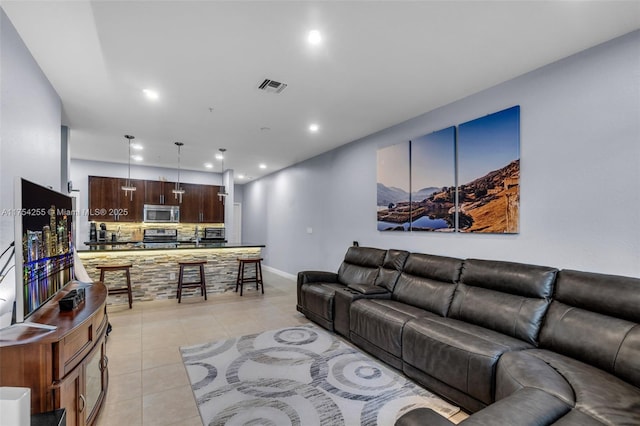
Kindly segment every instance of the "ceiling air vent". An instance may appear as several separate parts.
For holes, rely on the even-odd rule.
[[[265,79],[258,87],[258,88],[267,92],[276,93],[281,93],[287,86],[287,84],[268,79]]]

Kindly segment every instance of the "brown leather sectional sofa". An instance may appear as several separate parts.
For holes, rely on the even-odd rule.
[[[455,258],[363,247],[350,247],[337,273],[306,271],[298,273],[297,309],[316,323],[347,338],[357,345],[426,387],[474,414],[460,424],[467,425],[640,425],[640,279],[568,270],[510,262]],[[449,421],[422,407],[399,418],[396,425],[452,425]]]

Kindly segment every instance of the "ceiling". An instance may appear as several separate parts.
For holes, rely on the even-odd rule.
[[[228,149],[224,166],[254,179],[330,150],[585,49],[640,28],[640,1],[281,1],[2,1],[1,5],[62,100],[63,123],[71,128],[71,158],[127,163],[129,157],[125,134],[131,134],[144,146],[141,164],[176,168],[178,159],[175,141],[182,141],[181,168],[205,171],[204,162],[213,162],[218,173],[222,164],[213,157],[220,147]],[[289,85],[279,94],[260,91],[257,86],[267,77]],[[314,28],[322,32],[323,43],[314,46],[307,43],[307,33]],[[159,99],[150,102],[141,91],[146,88],[158,91]],[[307,130],[311,122],[320,125],[316,134]]]

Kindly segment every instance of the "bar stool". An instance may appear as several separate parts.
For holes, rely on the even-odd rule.
[[[182,289],[187,288],[199,287],[201,291],[201,296],[204,296],[204,299],[207,300],[207,295],[205,279],[204,266],[207,262],[208,261],[204,260],[200,261],[177,262],[180,266],[178,283],[177,294],[178,302],[181,303]],[[186,267],[199,267],[199,280],[191,282],[184,282],[184,271]]]
[[[264,258],[238,258],[239,265],[235,291],[237,292],[239,285],[240,287],[240,296],[244,295],[243,294],[243,284],[246,282],[256,282],[256,290],[258,290],[258,286],[262,286],[262,294],[264,294],[264,287],[262,275],[261,262]],[[245,278],[244,274],[245,270],[245,265],[254,263],[255,267],[255,277]]]
[[[132,309],[132,292],[130,274],[130,269],[132,266],[132,264],[124,264],[120,265],[101,265],[96,267],[100,270],[100,281],[106,285],[105,280],[105,272],[116,271],[125,271],[126,281],[126,287],[114,288],[107,286],[108,292],[109,295],[122,294],[127,294],[128,298],[129,308]]]

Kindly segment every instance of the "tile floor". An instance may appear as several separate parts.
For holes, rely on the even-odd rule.
[[[179,352],[179,347],[207,342],[281,327],[309,323],[307,319],[296,311],[296,285],[294,281],[265,271],[265,295],[246,285],[243,297],[233,292],[218,295],[209,295],[206,302],[200,297],[183,297],[181,305],[175,299],[149,302],[134,302],[132,310],[125,304],[115,304],[108,307],[109,320],[113,328],[107,342],[107,353],[109,360],[109,386],[105,403],[96,426],[113,426],[172,425],[189,426],[202,424]],[[451,420],[459,422],[467,416],[461,412]]]

